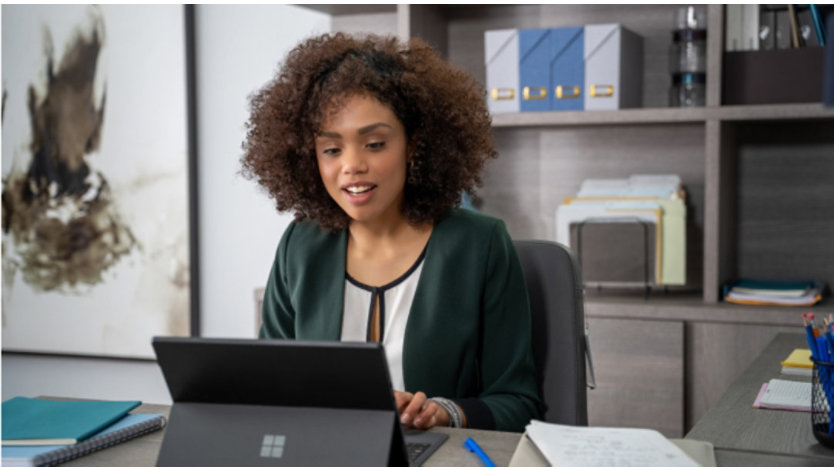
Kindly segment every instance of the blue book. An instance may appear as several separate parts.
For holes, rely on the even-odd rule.
[[[163,428],[166,422],[164,415],[160,414],[129,414],[110,426],[89,438],[78,443],[70,445],[20,446],[2,446],[2,466],[52,466],[120,443],[150,432]]]
[[[141,401],[62,401],[16,397],[2,403],[2,445],[51,445],[74,444],[98,432],[122,418],[131,410],[140,405]]]

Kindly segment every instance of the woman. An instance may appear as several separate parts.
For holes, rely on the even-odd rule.
[[[481,183],[479,175],[487,158],[496,156],[482,90],[472,77],[455,69],[422,41],[412,39],[407,46],[392,38],[369,36],[359,39],[336,33],[309,39],[290,52],[279,75],[253,96],[243,163],[244,173],[269,191],[279,211],[294,210],[296,218],[281,238],[265,292],[261,337],[316,340],[377,341],[384,345],[402,424],[423,429],[438,425],[521,431],[530,420],[543,414],[531,351],[529,303],[520,264],[502,221],[457,208],[463,190],[471,192]]]

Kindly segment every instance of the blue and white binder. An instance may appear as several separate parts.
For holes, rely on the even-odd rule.
[[[492,114],[516,112],[520,112],[519,65],[519,33],[517,29],[485,31],[485,55],[487,98],[488,109]]]
[[[584,82],[585,72],[583,52],[584,48],[584,27],[562,27],[551,29],[551,45],[553,53],[550,65],[551,75],[551,85],[550,90],[553,94],[552,107],[553,111],[584,110],[583,98],[584,94]]]
[[[585,25],[584,47],[585,83],[584,110],[612,110],[642,106],[642,38],[618,24]]]
[[[537,111],[550,111],[552,107],[551,75],[549,65],[552,59],[551,29],[543,28],[541,29],[527,29],[519,31],[519,62],[521,95],[521,102],[520,107],[522,112]]]

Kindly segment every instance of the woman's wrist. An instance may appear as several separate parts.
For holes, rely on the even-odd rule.
[[[451,400],[441,397],[433,397],[428,400],[435,403],[447,413],[449,417],[449,421],[448,426],[451,427],[461,428],[466,427],[466,417],[462,410]]]

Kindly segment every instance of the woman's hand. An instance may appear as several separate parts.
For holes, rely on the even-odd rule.
[[[419,429],[426,429],[436,426],[449,426],[450,417],[446,411],[435,403],[427,400],[426,396],[422,391],[415,394],[395,390],[394,392],[397,409],[400,416],[400,420],[403,425]]]

